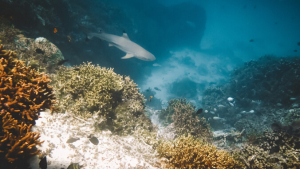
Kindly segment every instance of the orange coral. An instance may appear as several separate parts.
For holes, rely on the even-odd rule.
[[[24,67],[23,62],[15,59],[16,53],[9,51],[3,50],[3,44],[0,47],[0,57],[2,57],[0,60],[0,108],[3,113],[10,112],[13,118],[17,119],[19,124],[23,122],[27,124],[35,124],[35,120],[37,120],[40,112],[48,108],[53,112],[53,104],[55,103],[55,99],[52,87],[47,84],[51,81],[45,74],[39,73],[29,67]]]
[[[9,162],[11,163],[21,158],[26,158],[26,157],[34,155],[39,154],[40,150],[34,150],[33,147],[37,145],[43,143],[38,140],[40,136],[39,135],[38,133],[30,132],[31,128],[32,125],[26,126],[28,125],[21,123],[23,124],[18,125],[16,120],[8,113],[2,117],[2,122],[0,122],[2,126],[2,131],[0,131],[0,154],[5,153],[5,159]]]
[[[32,126],[38,118],[40,111],[44,111],[46,109],[53,111],[54,107],[52,106],[56,103],[52,87],[47,84],[51,81],[46,75],[37,72],[29,67],[25,67],[22,61],[17,60],[15,52],[3,50],[3,44],[0,47],[0,164],[6,166],[3,168],[24,168],[23,164],[26,164],[26,159],[41,152],[34,146],[43,143],[39,141],[39,133],[33,132],[30,131]]]

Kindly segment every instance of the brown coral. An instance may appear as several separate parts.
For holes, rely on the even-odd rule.
[[[157,151],[160,157],[164,158],[163,162],[164,164],[163,168],[182,169],[190,169],[194,168],[209,169],[213,168],[220,169],[238,169],[243,167],[229,155],[226,151],[221,150],[217,150],[215,146],[208,144],[203,143],[205,142],[200,141],[189,135],[188,137],[182,136],[171,142],[163,142],[158,146]]]
[[[2,113],[9,112],[18,122],[19,125],[23,122],[26,124],[35,124],[35,120],[37,120],[39,115],[39,111],[43,111],[47,108],[53,110],[53,105],[55,102],[55,98],[53,93],[52,95],[52,87],[48,85],[50,81],[45,74],[41,74],[33,70],[29,67],[25,67],[21,61],[14,59],[16,55],[15,52],[3,50],[3,44],[0,48],[0,108]]]
[[[2,121],[0,123],[2,127],[2,129],[0,132],[0,152],[1,156],[5,155],[2,153],[6,153],[4,158],[9,162],[11,163],[19,159],[23,159],[33,155],[39,154],[39,150],[32,149],[35,147],[33,146],[43,143],[38,140],[40,136],[39,135],[38,133],[30,132],[31,128],[32,125],[27,126],[27,125],[23,123],[18,125],[16,120],[8,113],[2,117]]]
[[[3,50],[3,44],[0,47],[0,159],[1,167],[8,168],[24,168],[28,158],[39,153],[35,146],[42,143],[39,140],[39,133],[33,132],[30,131],[32,126],[38,118],[40,111],[44,111],[46,109],[54,110],[53,105],[55,102],[55,98],[52,92],[52,87],[48,85],[50,81],[45,74],[41,74],[30,68],[24,66],[22,61],[17,60],[15,52]]]

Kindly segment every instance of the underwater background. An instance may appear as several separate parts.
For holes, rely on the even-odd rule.
[[[212,0],[206,1],[192,0],[36,0],[0,0],[0,45],[1,66],[0,101],[2,124],[0,135],[0,161],[5,162],[6,168],[20,168],[29,161],[39,163],[47,156],[49,163],[37,165],[36,168],[66,168],[70,167],[95,168],[185,168],[300,168],[300,132],[300,4],[300,0]],[[118,160],[108,153],[100,157],[86,155],[97,146],[97,152],[92,153],[107,152],[112,148],[100,149],[104,143],[111,144],[117,140],[125,140],[110,146],[115,147],[114,152],[118,155]],[[74,151],[65,155],[65,161],[58,163],[60,150],[67,148]],[[122,161],[119,152],[126,154],[140,154],[129,156],[134,163],[129,165],[125,164],[129,159]],[[137,139],[135,148],[127,147],[134,142],[127,141]],[[47,76],[32,73],[31,69],[40,72],[44,72]],[[32,152],[31,147],[41,150]],[[24,143],[17,142],[24,137]],[[38,139],[46,141],[40,144]],[[31,146],[19,146],[26,143]],[[124,59],[125,55],[133,58]],[[116,147],[124,147],[120,151]],[[21,60],[16,63],[13,59]],[[82,126],[86,127],[78,132]],[[126,138],[131,136],[135,139]]]

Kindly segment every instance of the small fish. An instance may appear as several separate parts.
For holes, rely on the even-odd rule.
[[[197,110],[196,115],[198,115],[202,113],[203,111],[203,109],[201,108]]]
[[[255,111],[254,110],[250,110],[249,113],[254,113]]]
[[[296,100],[296,98],[290,98],[291,102],[292,101]]]
[[[94,145],[98,145],[99,144],[99,140],[95,137],[94,136],[90,136],[89,138],[90,142],[94,144]]]
[[[160,67],[162,66],[156,63],[154,63],[153,66],[156,67]]]
[[[208,113],[208,110],[206,110],[203,112]]]
[[[149,97],[149,102],[151,102],[151,99],[154,97],[152,96]]]
[[[294,50],[294,52],[297,52],[297,50]]]
[[[44,156],[39,163],[40,168],[43,169],[47,169],[47,161],[46,156]]]
[[[78,71],[81,69],[78,67],[74,67],[73,70]]]
[[[57,64],[58,65],[62,65],[69,60],[66,59],[62,59],[64,60],[60,60]]]
[[[252,39],[250,39],[249,42],[254,42],[254,40]]]
[[[67,169],[80,169],[79,163],[71,163],[68,167]]]
[[[148,89],[145,91],[150,92],[150,89]]]
[[[222,118],[216,116],[212,118],[215,120],[224,120],[226,119]]]
[[[210,111],[211,114],[215,114],[215,112],[214,111]]]
[[[155,90],[160,91],[162,90],[157,87],[154,87]]]
[[[297,45],[300,46],[300,42],[298,42]]]
[[[42,54],[46,53],[44,51],[39,48],[37,48],[36,51],[36,53]]]
[[[70,137],[67,141],[66,143],[72,143],[78,141],[76,140],[80,140],[80,138],[76,138]]]
[[[54,31],[52,32],[57,33],[58,32],[57,28],[54,28]]]
[[[280,103],[275,104],[278,106],[282,106],[282,104]]]
[[[232,102],[234,99],[235,98],[229,97],[228,96],[227,101]]]
[[[70,35],[68,35],[67,38],[70,43],[72,40]]]
[[[226,106],[219,104],[221,105],[218,105],[219,108],[225,108]]]

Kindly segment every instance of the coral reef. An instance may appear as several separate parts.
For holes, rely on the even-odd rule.
[[[16,59],[16,53],[11,51],[7,51],[3,49],[3,45],[0,45],[0,104],[0,118],[1,116],[0,125],[0,159],[1,165],[5,166],[5,168],[25,168],[26,162],[30,157],[39,153],[35,146],[41,144],[38,133],[30,131],[32,126],[39,117],[40,111],[44,111],[46,109],[54,110],[53,104],[55,104],[54,94],[52,94],[52,87],[48,85],[50,80],[43,74],[37,72],[29,67],[25,67],[22,61]]]
[[[300,166],[299,157],[300,159],[300,136],[297,132],[292,135],[282,131],[278,132],[274,132],[266,131],[262,135],[255,137],[255,140],[250,144],[245,146],[240,150],[234,152],[234,157],[244,163],[247,168],[252,168],[256,169],[261,168],[291,168]]]
[[[163,142],[158,146],[157,150],[159,157],[163,158],[164,168],[179,168],[183,169],[200,168],[204,169],[215,168],[228,168],[237,169],[242,168],[242,165],[238,162],[234,160],[228,152],[222,150],[218,150],[215,146],[208,144],[196,139],[190,135],[188,136],[182,136],[171,142]]]
[[[206,122],[205,118],[199,118],[196,114],[195,107],[190,103],[185,100],[187,99],[174,99],[169,102],[169,107],[168,105],[167,109],[163,109],[159,115],[160,119],[163,119],[163,122],[167,122],[165,124],[172,122],[176,131],[176,135],[178,136],[188,134],[190,134],[196,137],[196,138],[200,138],[207,141],[211,141],[212,137],[212,132],[210,131],[210,127],[208,123]]]
[[[99,129],[108,129],[118,134],[130,134],[138,128],[142,128],[149,131],[153,131],[153,126],[150,120],[145,116],[144,109],[143,95],[139,93],[137,86],[129,77],[124,77],[113,72],[113,69],[108,69],[93,65],[90,63],[84,63],[84,64],[74,68],[61,68],[54,77],[53,85],[56,90],[56,94],[58,98],[58,105],[61,110],[71,112],[85,119],[90,118],[94,116],[98,118],[98,124],[96,124]]]
[[[14,27],[8,22],[2,22],[0,25],[0,29],[5,30],[0,32],[0,39],[5,46],[8,46],[17,53],[21,53],[18,59],[24,61],[26,65],[31,67],[31,68],[41,72],[49,73],[53,73],[55,69],[57,69],[59,65],[58,64],[59,61],[64,60],[64,57],[59,49],[55,45],[45,38],[39,38],[33,39],[25,37],[20,30]]]
[[[40,111],[43,111],[48,108],[52,111],[54,107],[55,99],[52,87],[48,85],[50,81],[45,74],[41,74],[33,70],[29,67],[24,67],[23,62],[13,58],[16,57],[16,53],[14,52],[3,50],[3,44],[0,47],[0,72],[1,72],[0,76],[1,80],[0,87],[0,99],[1,97],[0,105],[1,113],[6,114],[4,113],[9,112],[18,122],[20,125],[23,121],[26,124],[35,124],[35,120],[37,120]]]

